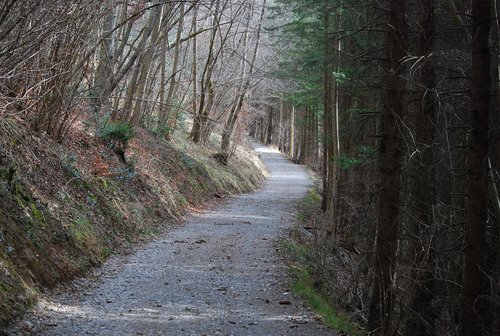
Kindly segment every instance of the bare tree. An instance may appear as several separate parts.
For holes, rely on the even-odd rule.
[[[254,48],[250,59],[247,61],[248,41],[248,29],[245,33],[245,53],[242,62],[242,74],[243,82],[237,93],[236,101],[230,111],[222,134],[221,151],[223,157],[223,161],[227,163],[227,160],[230,153],[229,149],[231,137],[235,127],[246,96],[250,88],[251,84],[252,76],[254,72],[256,60],[258,55],[261,32],[266,8],[266,0],[264,0],[262,6],[259,19],[257,25]],[[247,26],[250,25],[253,10],[248,10],[248,19]],[[248,72],[247,69],[247,62],[248,64]],[[253,2],[252,7],[255,2]]]

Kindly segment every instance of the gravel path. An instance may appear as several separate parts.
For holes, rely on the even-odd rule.
[[[11,335],[249,335],[255,336],[266,335],[334,335],[332,331],[321,325],[307,308],[284,287],[286,270],[276,255],[276,248],[273,242],[280,230],[293,222],[294,202],[304,196],[311,182],[302,167],[292,164],[276,151],[260,145],[253,144],[270,169],[271,176],[259,191],[229,199],[216,209],[200,214],[191,215],[182,226],[146,245],[130,255],[113,258],[103,266],[98,277],[79,280],[76,291],[65,292],[42,299],[40,303],[15,330],[9,331]]]

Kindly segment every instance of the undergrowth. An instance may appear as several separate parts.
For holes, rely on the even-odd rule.
[[[313,234],[303,232],[298,226],[288,231],[288,235],[281,240],[282,250],[289,265],[290,272],[293,280],[292,287],[294,293],[303,298],[311,309],[321,316],[325,324],[331,328],[350,335],[359,335],[359,328],[351,322],[347,314],[335,306],[335,296],[331,293],[322,273],[318,270],[324,266],[318,257],[318,253],[315,244],[318,244],[318,240],[312,237]],[[297,215],[300,227],[310,225],[318,220],[321,198],[315,189],[311,189],[305,197],[299,202]]]

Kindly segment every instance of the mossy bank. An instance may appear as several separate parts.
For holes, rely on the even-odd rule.
[[[32,132],[19,121],[11,120],[2,125],[0,137],[0,331],[34,303],[39,292],[80,275],[104,262],[111,254],[153,237],[175,224],[189,208],[199,207],[225,194],[250,191],[263,180],[264,168],[258,157],[247,147],[239,146],[236,154],[226,167],[211,158],[217,150],[209,145],[199,146],[193,144],[182,134],[167,142],[144,130],[137,129],[127,148],[124,162],[107,142],[79,127],[75,127],[62,144]]]

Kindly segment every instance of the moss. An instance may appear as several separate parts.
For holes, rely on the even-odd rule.
[[[14,195],[19,197],[20,196],[23,194],[23,189],[22,185],[20,181],[14,181],[13,188],[13,193]]]
[[[39,209],[37,207],[35,203],[30,203],[30,206],[32,218],[40,223],[45,222],[45,218],[43,212]]]
[[[73,220],[73,222],[72,231],[76,240],[84,245],[85,245],[88,239],[90,239],[93,234],[93,229],[90,222],[89,223],[88,219],[81,217],[79,217]]]

